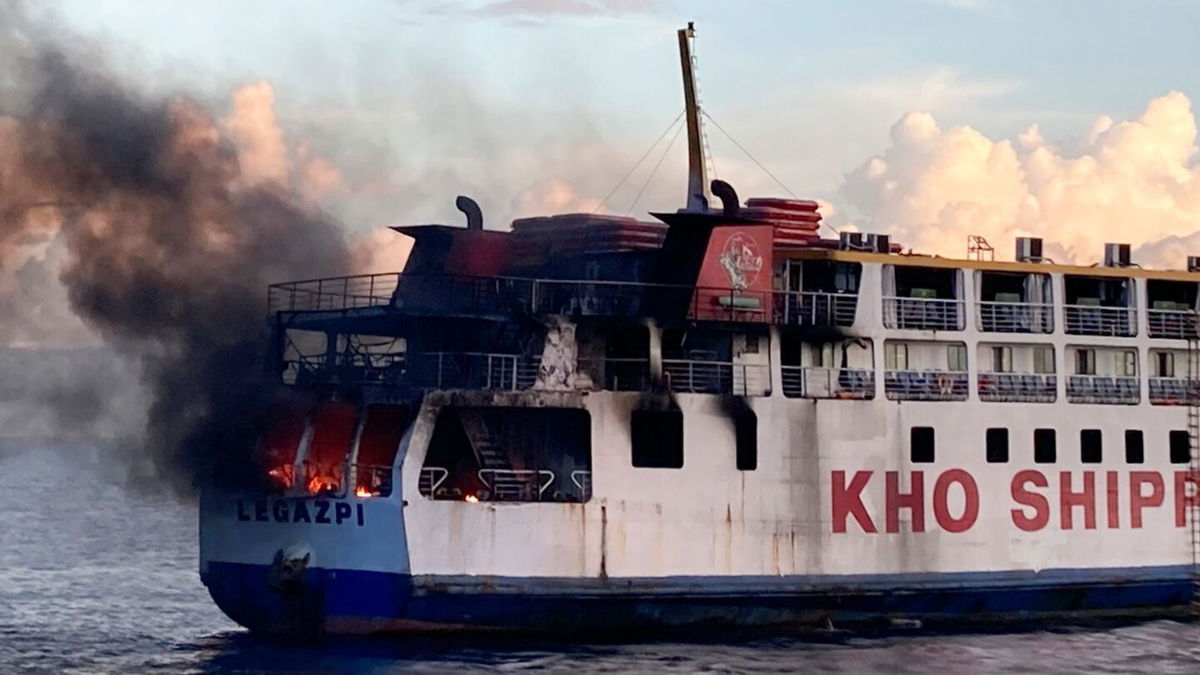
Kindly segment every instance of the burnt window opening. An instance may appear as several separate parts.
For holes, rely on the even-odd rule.
[[[913,463],[930,463],[934,462],[935,452],[935,432],[933,427],[912,427],[910,430],[910,458]]]
[[[412,417],[410,408],[402,405],[380,405],[370,405],[366,411],[366,416],[360,435],[354,468],[356,477],[355,492],[358,497],[389,496],[393,489],[393,466],[397,450]]]
[[[1045,428],[1034,429],[1034,462],[1041,464],[1051,464],[1056,462],[1056,430]]]
[[[1084,429],[1080,431],[1080,457],[1082,463],[1102,463],[1102,432],[1098,429]]]
[[[613,391],[645,391],[651,388],[649,365],[650,354],[649,331],[645,326],[616,324],[609,325],[599,324],[576,332],[578,375],[590,379],[592,388]]]
[[[862,267],[860,263],[856,263],[816,260],[807,260],[800,264],[791,264],[788,268],[787,290],[834,294],[858,294]]]
[[[677,469],[682,468],[684,460],[683,417],[681,410],[674,410],[634,410],[631,415],[630,429],[631,435],[631,458],[633,466],[639,468],[664,468]]]
[[[736,468],[740,471],[752,471],[757,469],[758,444],[757,439],[757,417],[753,411],[747,410],[737,414],[734,418],[736,454]]]
[[[958,298],[960,270],[950,268],[932,268],[902,265],[895,265],[894,270],[894,297],[907,298],[954,300]]]
[[[1125,430],[1124,434],[1125,438],[1125,455],[1126,463],[1131,464],[1141,464],[1145,462],[1144,441],[1143,431],[1139,430]]]
[[[1189,432],[1185,430],[1171,430],[1169,436],[1169,458],[1171,463],[1176,464],[1188,464],[1191,460],[1191,442]]]
[[[421,495],[439,500],[510,502],[586,502],[591,497],[591,419],[587,410],[570,408],[477,407],[445,407],[438,414],[418,484]]]
[[[1006,463],[1009,459],[1009,436],[1007,428],[988,428],[986,431],[986,461],[989,463]]]

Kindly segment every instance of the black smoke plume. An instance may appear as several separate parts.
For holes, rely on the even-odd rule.
[[[326,216],[303,206],[284,186],[253,184],[240,172],[236,152],[204,107],[183,96],[160,99],[145,95],[104,68],[102,50],[35,18],[19,4],[0,9],[0,55],[8,64],[0,78],[0,154],[16,164],[0,174],[0,263],[7,247],[29,239],[33,209],[52,209],[67,250],[61,274],[73,312],[136,369],[151,399],[134,451],[170,486],[184,493],[206,483],[244,481],[251,472],[248,460],[275,390],[260,374],[269,345],[265,301],[267,284],[283,280],[346,273],[350,259],[339,227]],[[76,394],[60,398],[67,406],[81,398]]]

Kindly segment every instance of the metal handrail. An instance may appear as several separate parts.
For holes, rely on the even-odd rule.
[[[418,491],[423,495],[429,497],[436,495],[438,488],[446,481],[449,476],[449,470],[443,467],[429,466],[421,468],[418,480]]]
[[[769,392],[769,369],[767,365],[735,364],[731,362],[683,359],[663,359],[664,378],[670,391],[682,393],[727,394],[746,396],[763,396]]]
[[[648,358],[606,358],[588,359],[577,360],[578,371],[586,373],[594,379],[599,373],[603,373],[603,382],[599,383],[601,389],[611,391],[648,391],[651,387],[651,380]]]
[[[425,352],[414,356],[413,363],[419,373],[415,379],[420,385],[436,389],[455,389],[464,388],[513,391],[531,388],[536,382],[541,357],[527,357],[522,355],[475,352]]]
[[[479,480],[492,491],[491,500],[496,500],[496,494],[499,490],[511,488],[521,489],[526,481],[532,478],[545,479],[537,488],[538,500],[555,480],[555,472],[544,469],[480,469],[477,473]],[[500,479],[509,478],[508,485]],[[494,480],[489,480],[484,476],[491,476]]]
[[[1075,403],[1137,404],[1140,400],[1140,384],[1137,376],[1082,375],[1068,375],[1066,390],[1068,401]]]
[[[1114,307],[1083,305],[1063,305],[1063,312],[1066,333],[1080,335],[1137,336],[1137,324],[1136,307]]]
[[[775,322],[786,325],[817,326],[836,326],[847,327],[852,326],[855,320],[858,295],[809,291],[774,291]]]
[[[1151,404],[1158,405],[1190,405],[1200,403],[1200,382],[1178,377],[1149,377],[1148,382],[1148,397]]]
[[[781,366],[781,380],[784,396],[796,398],[800,397],[824,399],[851,399],[864,400],[873,399],[875,394],[875,373],[873,369],[850,368],[830,368],[807,366]]]
[[[994,301],[978,301],[976,305],[978,330],[989,332],[1053,333],[1054,329],[1053,303],[1004,302]]]
[[[937,401],[966,400],[969,393],[969,379],[967,371],[925,370],[885,370],[884,377],[885,394],[891,400],[918,400]]]
[[[986,401],[1013,402],[1054,402],[1057,397],[1057,376],[1053,374],[1035,373],[1015,373],[981,372],[978,375],[978,393],[981,400]]]
[[[965,301],[957,299],[923,298],[884,296],[883,300],[884,320],[885,327],[896,329],[944,330],[963,330]]]
[[[1147,316],[1149,337],[1186,339],[1200,336],[1197,320],[1197,312],[1193,310],[1181,310],[1147,309]]]

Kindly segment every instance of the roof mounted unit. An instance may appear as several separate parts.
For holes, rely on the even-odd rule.
[[[890,253],[890,235],[884,234],[879,234],[869,233],[864,235],[863,245],[865,250],[877,253]]]
[[[1041,262],[1043,259],[1043,242],[1041,238],[1033,237],[1016,237],[1016,250],[1015,259],[1020,262]]]
[[[1109,267],[1127,267],[1131,266],[1131,248],[1129,244],[1106,243],[1104,253],[1104,266]]]
[[[839,250],[850,250],[859,251],[864,250],[864,241],[862,232],[839,232]]]
[[[1190,272],[1200,272],[1200,256],[1187,256],[1187,270]]]

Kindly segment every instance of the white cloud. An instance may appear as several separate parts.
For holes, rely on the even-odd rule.
[[[1194,242],[1200,254],[1200,236],[1187,237],[1200,230],[1200,167],[1196,160],[1197,125],[1189,99],[1181,93],[1173,92],[1151,101],[1137,119],[1121,122],[1101,117],[1065,150],[1049,144],[1035,125],[1013,140],[993,140],[967,126],[941,129],[932,115],[918,112],[904,115],[891,129],[890,145],[882,154],[868,159],[846,177],[839,194],[858,215],[861,229],[893,232],[901,243],[925,252],[962,256],[968,234],[985,235],[1002,254],[1010,251],[1014,235],[1043,236],[1061,258],[1081,263],[1098,260],[1104,242],[1123,242],[1142,247],[1139,262],[1181,267],[1183,248]]]

